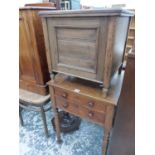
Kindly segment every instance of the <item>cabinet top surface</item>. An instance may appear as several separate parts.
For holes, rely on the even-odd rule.
[[[46,7],[32,6],[28,6],[24,7],[20,7],[19,10],[56,10],[56,8],[54,7]]]
[[[113,105],[117,105],[117,104],[120,94],[121,91],[124,74],[124,72],[122,72],[120,76],[117,72],[115,75],[114,75],[111,81],[111,86],[108,92],[108,95],[105,99],[102,92],[102,86],[99,86],[99,84],[94,82],[77,78],[65,75],[60,73],[58,74],[57,75],[54,81],[49,81],[48,84],[49,86],[53,86],[59,88],[76,93],[89,97],[90,97],[93,99],[99,100],[104,102],[109,103]]]
[[[103,9],[101,10],[65,10],[49,11],[41,11],[39,14],[40,16],[45,17],[63,17],[78,16],[76,17],[80,16],[78,17],[83,16],[133,16],[134,14],[135,13],[124,9]]]

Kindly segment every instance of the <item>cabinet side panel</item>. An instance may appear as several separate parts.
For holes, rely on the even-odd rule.
[[[20,10],[20,14],[19,33],[19,60],[20,76],[19,87],[23,89],[37,93],[42,95],[46,95],[48,91],[46,90],[48,89],[43,79],[43,73],[41,70],[41,63],[39,59],[39,54],[36,41],[37,42],[35,34],[34,20],[35,17],[33,13],[33,10]],[[39,26],[41,25],[36,25]]]
[[[52,62],[50,54],[50,50],[49,39],[48,32],[47,19],[46,18],[42,18],[42,23],[44,36],[44,40],[45,44],[46,52],[47,61],[48,65],[48,70],[50,74],[52,71]]]
[[[42,24],[41,19],[38,14],[39,10],[34,10],[33,14],[34,20],[34,28],[36,41],[38,53],[39,59],[41,66],[40,66],[41,68],[43,83],[45,83],[50,79],[48,71],[48,69],[46,55],[45,47],[44,38]]]
[[[19,30],[19,59],[20,75],[20,79],[25,80],[30,80],[35,81],[33,68],[32,59],[31,55],[32,51],[30,47],[29,35],[28,26],[26,22],[26,18],[24,13],[23,15],[23,12],[20,12]]]
[[[103,81],[104,90],[105,88],[107,92],[107,88],[108,90],[110,86],[111,73],[112,71],[112,67],[113,51],[114,43],[116,27],[116,18],[114,17],[109,17],[108,20],[107,32],[106,45],[106,51],[104,65]]]
[[[115,38],[114,42],[115,41],[113,49],[112,67],[112,74],[111,72],[112,76],[117,69],[118,69],[122,62],[122,59],[125,48],[126,40],[127,40],[127,36],[129,25],[129,17],[118,17],[116,21],[116,29],[115,34]]]
[[[106,50],[106,46],[107,38],[108,32],[107,34],[108,23],[108,19],[107,17],[103,17],[101,18],[100,19],[100,26],[99,33],[98,38],[99,36],[98,43],[98,47],[97,51],[98,49],[97,58],[98,56],[97,61],[98,59],[97,66],[97,75],[96,79],[100,81],[103,81],[104,67],[105,58]]]

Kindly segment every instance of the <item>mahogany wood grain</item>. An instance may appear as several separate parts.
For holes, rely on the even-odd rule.
[[[28,90],[42,95],[46,95],[48,92],[48,88],[46,84],[46,82],[50,79],[47,66],[46,54],[45,51],[44,38],[41,19],[38,15],[38,12],[42,10],[52,10],[52,8],[44,7],[24,7],[19,9],[19,60],[19,64],[20,72],[19,79],[20,77],[19,86],[20,88]]]

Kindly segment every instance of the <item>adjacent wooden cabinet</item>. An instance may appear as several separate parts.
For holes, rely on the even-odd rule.
[[[129,53],[125,73],[121,94],[119,99],[117,108],[116,117],[114,122],[114,126],[112,136],[111,134],[110,144],[108,149],[109,151],[108,155],[135,155],[135,54],[133,49],[132,53]]]
[[[38,17],[38,12],[42,10],[51,10],[56,8],[40,7],[25,7],[19,9],[19,62],[20,74],[19,76],[20,80],[19,84],[20,88],[28,90],[42,95],[46,95],[48,92],[46,82],[50,79],[48,71],[46,55],[45,50],[44,39],[41,20],[39,16]]]
[[[50,73],[55,72],[59,72],[78,77],[103,84],[103,91],[106,97],[106,95],[110,86],[110,80],[114,73],[121,65],[126,41],[130,18],[134,14],[126,10],[116,9],[105,9],[103,10],[92,10],[70,11],[55,11],[39,12],[42,18],[45,37],[46,46],[48,55],[48,61],[49,69]]]
[[[130,24],[128,32],[127,42],[126,45],[126,49],[125,54],[126,52],[125,59],[127,59],[127,55],[129,51],[129,50],[133,48],[135,44],[135,16],[133,16],[132,18],[131,16]],[[130,10],[134,12],[136,11],[132,10]]]

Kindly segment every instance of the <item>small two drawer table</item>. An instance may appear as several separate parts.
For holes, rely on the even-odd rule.
[[[60,132],[61,134],[60,128],[58,110],[61,109],[72,114],[81,118],[83,118],[87,119],[104,127],[104,136],[102,148],[102,155],[106,155],[107,147],[109,139],[110,132],[112,128],[115,110],[120,94],[124,73],[121,73],[121,75],[117,74],[115,74],[111,82],[111,87],[106,98],[104,98],[102,91],[102,86],[101,86],[97,83],[92,82],[77,78],[68,76],[63,74],[57,74],[54,80],[49,81],[48,83],[50,91],[52,103],[52,105],[55,115],[55,123],[56,127],[57,141],[59,142],[61,141]]]

